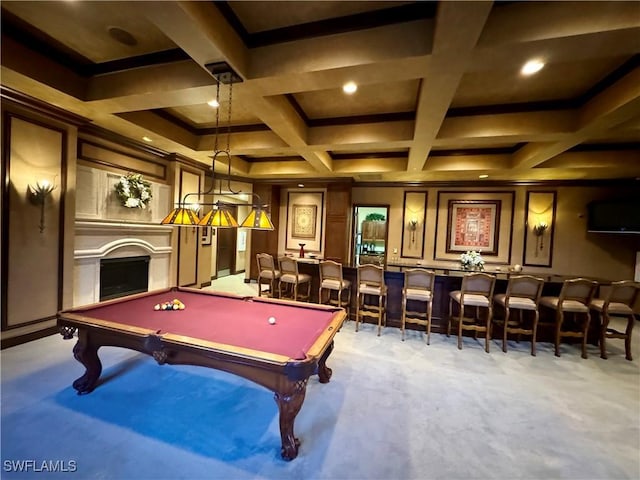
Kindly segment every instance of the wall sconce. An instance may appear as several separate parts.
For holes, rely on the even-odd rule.
[[[540,221],[540,222],[533,226],[533,233],[536,235],[538,248],[539,250],[543,250],[544,246],[543,241],[543,237],[545,232],[548,228],[549,226],[546,222],[542,221]]]
[[[57,186],[43,179],[42,183],[36,182],[36,186],[28,185],[28,198],[33,205],[40,206],[40,222],[39,227],[40,233],[43,233],[45,226],[44,215],[46,200]]]
[[[411,243],[415,243],[415,237],[418,224],[418,220],[416,219],[411,219],[409,222],[409,229],[411,233],[410,235],[410,239]]]

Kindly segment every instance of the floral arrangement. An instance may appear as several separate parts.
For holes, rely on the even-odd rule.
[[[466,270],[484,270],[484,260],[479,252],[473,251],[468,251],[460,255],[460,260],[462,268]]]
[[[151,200],[152,196],[151,183],[143,179],[141,174],[128,173],[127,175],[121,177],[115,188],[116,193],[123,206],[129,208],[138,208],[145,209]]]

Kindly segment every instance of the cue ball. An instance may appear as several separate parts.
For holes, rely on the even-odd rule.
[[[276,323],[276,318],[274,317],[269,317],[268,320],[269,324],[273,325],[274,324]]]

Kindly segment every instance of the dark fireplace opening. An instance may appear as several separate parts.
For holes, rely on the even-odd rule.
[[[100,301],[116,298],[132,294],[148,291],[148,277],[150,256],[139,256],[135,257],[101,259],[100,264]]]

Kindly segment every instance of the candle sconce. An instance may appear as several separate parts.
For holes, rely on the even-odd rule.
[[[45,226],[45,221],[44,214],[46,201],[56,187],[53,183],[48,182],[47,180],[43,180],[41,183],[37,181],[35,187],[29,184],[27,190],[29,199],[32,204],[40,207],[40,220],[39,229],[41,234],[43,233]]]
[[[545,231],[550,227],[546,222],[542,221],[533,226],[533,232],[537,239],[537,245],[539,250],[543,250],[544,246],[543,239]]]
[[[418,224],[418,220],[416,219],[412,219],[409,221],[410,239],[411,243],[415,243],[416,237],[416,232]]]

